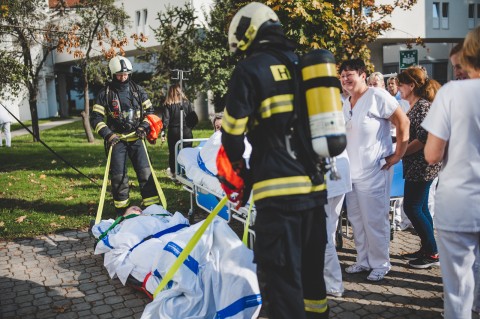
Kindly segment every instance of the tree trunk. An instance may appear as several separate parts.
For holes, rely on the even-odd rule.
[[[31,117],[32,125],[33,138],[33,142],[38,142],[40,138],[39,122],[38,118],[37,101],[37,91],[35,87],[33,87],[29,86],[29,105]]]
[[[83,124],[88,142],[93,143],[95,139],[94,138],[91,128],[89,118],[89,89],[88,80],[86,75],[84,71],[84,111],[80,112],[83,119]]]

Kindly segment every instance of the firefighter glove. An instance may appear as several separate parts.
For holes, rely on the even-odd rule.
[[[109,133],[105,138],[105,140],[108,150],[111,146],[112,147],[117,144],[120,140],[120,139],[117,134],[113,133]]]
[[[249,198],[252,187],[252,183],[251,172],[246,167],[244,159],[231,163],[222,145],[217,156],[217,168],[218,172],[217,176],[225,193],[231,202],[235,203],[237,209],[245,205]]]
[[[140,139],[144,139],[147,135],[147,133],[144,127],[140,126],[136,129],[135,135],[136,134]]]

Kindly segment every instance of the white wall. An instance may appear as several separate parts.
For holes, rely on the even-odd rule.
[[[407,38],[426,37],[425,12],[425,0],[419,0],[412,8],[412,10],[405,11],[398,8],[393,11],[392,16],[388,18],[395,29],[390,31],[379,37],[381,38],[398,38],[402,39]],[[393,4],[394,0],[380,0],[377,4]]]
[[[379,38],[403,39],[419,37],[429,39],[434,39],[463,38],[468,31],[468,4],[471,3],[479,4],[480,0],[419,0],[412,8],[412,10],[405,11],[400,9],[394,11],[390,19],[395,29],[387,32]],[[448,27],[442,24],[440,15],[438,28],[434,28],[433,13],[433,2],[439,2],[441,8],[443,3],[448,3],[449,9],[448,16]],[[392,4],[394,0],[382,0],[378,3],[387,4]],[[475,16],[477,9],[475,6]],[[477,24],[480,22],[477,18]]]

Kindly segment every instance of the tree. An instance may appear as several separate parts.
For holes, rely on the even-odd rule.
[[[205,92],[209,90],[213,93],[213,103],[217,112],[222,111],[225,106],[225,97],[228,87],[228,82],[231,76],[232,70],[238,59],[229,52],[228,43],[228,28],[230,22],[237,10],[243,3],[231,0],[216,0],[212,9],[209,14],[206,14],[206,23],[202,31],[204,34],[200,42],[193,58],[193,69],[192,84],[200,91]]]
[[[89,98],[89,82],[104,83],[107,77],[108,72],[102,62],[105,58],[108,60],[118,54],[124,55],[123,47],[128,44],[128,40],[124,32],[125,24],[130,18],[123,8],[115,6],[115,0],[79,0],[76,6],[78,8],[75,12],[71,29],[66,36],[60,38],[58,43],[57,52],[66,52],[73,55],[82,71],[83,83],[84,105],[84,111],[81,112],[84,127],[88,142],[92,143],[94,139],[90,125],[89,118],[90,107]],[[140,40],[145,41],[144,35],[138,36],[134,35],[134,41]]]
[[[40,137],[38,122],[37,97],[40,73],[50,52],[55,49],[55,38],[58,28],[48,21],[48,8],[44,0],[2,0],[0,19],[0,31],[2,38],[2,47],[0,51],[0,68],[10,74],[3,74],[0,79],[2,85],[0,90],[3,97],[7,94],[20,95],[23,86],[27,88],[32,124],[33,138],[36,142]]]
[[[375,41],[382,33],[394,29],[388,18],[396,9],[410,10],[417,0],[392,0],[392,4],[376,4],[374,0],[353,0],[307,1],[293,0],[289,1],[275,0],[268,0],[264,2],[275,10],[284,24],[286,33],[299,43],[301,52],[314,48],[324,48],[330,50],[335,56],[338,61],[354,58],[361,58],[369,65],[370,51],[367,45]]]
[[[157,29],[153,29],[154,35],[160,46],[156,48],[142,48],[143,54],[140,58],[145,61],[155,63],[155,70],[150,80],[145,81],[142,84],[151,98],[153,105],[157,106],[162,104],[165,98],[166,92],[165,88],[170,84],[173,69],[189,70],[193,70],[193,55],[200,40],[200,35],[198,31],[198,27],[195,23],[196,18],[194,9],[190,3],[186,3],[183,7],[167,6],[165,11],[161,11],[157,13],[157,19],[160,23]],[[194,96],[195,90],[194,86],[187,85],[183,88],[188,96]]]

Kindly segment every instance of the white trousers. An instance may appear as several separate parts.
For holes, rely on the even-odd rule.
[[[472,316],[472,306],[474,302],[474,293],[475,283],[474,264],[478,254],[480,239],[480,232],[454,232],[437,229],[437,244],[439,252],[444,294],[444,318],[449,319],[470,319]]]
[[[347,212],[348,220],[352,226],[355,244],[357,252],[357,264],[364,267],[386,273],[391,269],[389,256],[390,228],[389,220],[390,196],[391,181],[393,176],[393,168],[388,171],[382,170],[368,180],[360,182],[354,182],[351,192],[346,194]]]
[[[328,204],[325,205],[325,209],[327,217],[326,228],[327,226],[328,242],[326,248],[325,255],[324,276],[327,293],[342,293],[343,295],[344,289],[342,278],[342,273],[338,257],[335,246],[336,244],[336,232],[341,211],[345,195],[340,195],[329,199],[328,200]]]
[[[11,146],[11,141],[10,124],[12,123],[8,122],[7,122],[0,124],[0,146],[2,146],[2,131],[5,136],[5,138],[6,146],[9,147]]]

